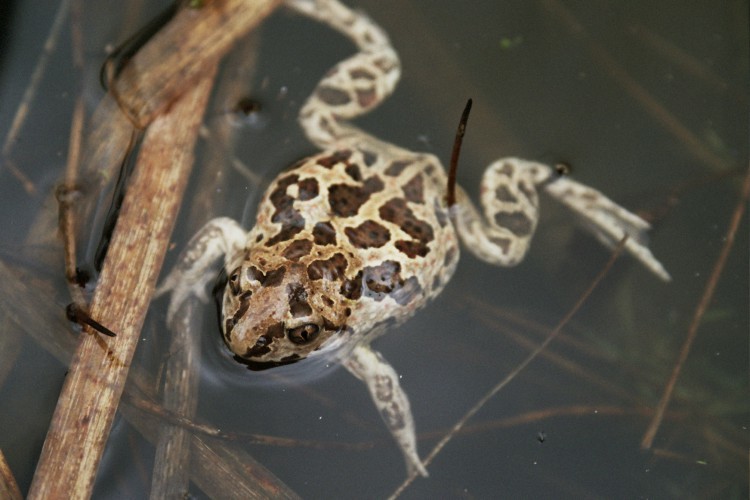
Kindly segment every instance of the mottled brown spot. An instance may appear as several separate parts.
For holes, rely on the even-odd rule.
[[[522,212],[514,212],[510,213],[502,212],[496,213],[494,219],[496,224],[509,230],[517,236],[526,236],[530,234],[532,230],[532,223],[528,216]]]
[[[289,244],[286,248],[283,253],[283,257],[291,261],[296,262],[302,257],[309,254],[311,250],[313,245],[311,241],[307,240],[296,240]]]
[[[308,316],[312,313],[312,309],[308,303],[308,294],[304,287],[298,284],[290,284],[287,288],[287,294],[289,298],[289,302],[290,312],[294,318]]]
[[[224,329],[225,336],[227,340],[227,341],[231,341],[231,333],[235,325],[234,319],[232,318],[228,318],[225,320]]]
[[[376,177],[370,177],[360,186],[354,186],[346,184],[337,184],[329,187],[329,202],[332,212],[336,215],[344,217],[352,216],[357,214],[361,206],[366,203],[372,194],[383,189],[384,186],[381,180]]]
[[[329,105],[336,106],[344,105],[350,102],[350,98],[348,93],[339,89],[332,87],[324,87],[322,86],[317,89],[317,95],[320,100]]]
[[[279,243],[290,240],[300,232],[301,232],[304,226],[304,219],[302,219],[298,224],[286,226],[282,226],[281,230],[273,237],[268,240],[265,245],[269,247],[273,246]]]
[[[387,228],[373,221],[368,220],[357,226],[346,228],[344,231],[351,243],[358,248],[376,248],[381,247],[389,241],[390,237],[390,233]]]
[[[513,176],[514,170],[513,166],[509,163],[503,163],[501,167],[499,168],[498,173],[511,177]]]
[[[416,255],[425,256],[428,252],[427,244],[434,239],[434,233],[431,226],[427,223],[417,218],[407,205],[405,200],[400,198],[392,198],[379,208],[379,213],[382,218],[397,225],[407,234],[415,240],[413,243],[404,242],[399,249],[408,256],[413,257]]]
[[[244,357],[248,358],[261,356],[270,352],[270,345],[274,340],[276,338],[282,338],[284,335],[284,328],[283,323],[276,323],[276,324],[269,326],[265,334],[260,336],[253,347],[247,349]]]
[[[359,167],[355,164],[350,164],[345,168],[345,172],[356,182],[361,182],[363,178],[360,171]]]
[[[436,274],[433,279],[432,288],[433,291],[439,289],[442,283],[441,276],[440,274]]]
[[[377,95],[374,89],[357,89],[356,93],[358,104],[363,108],[368,108],[372,106],[377,100]]]
[[[422,204],[424,203],[423,190],[423,177],[421,174],[417,174],[405,184],[402,189],[406,200],[413,203]]]
[[[325,317],[323,317],[323,329],[329,331],[336,331],[340,329],[340,327]]]
[[[336,245],[336,231],[330,222],[319,222],[314,227],[312,232],[315,244],[320,246],[331,245]]]
[[[386,175],[395,177],[400,175],[410,164],[411,166],[411,161],[403,160],[396,160],[391,162],[391,164],[386,168],[384,172]]]
[[[317,180],[313,178],[306,178],[298,181],[299,190],[298,199],[301,201],[307,201],[314,198],[318,196],[319,192],[319,188]]]
[[[324,115],[320,115],[318,120],[318,124],[317,126],[319,130],[323,130],[330,136],[336,136],[337,130],[333,123],[335,120]]]
[[[352,153],[350,150],[339,150],[328,156],[322,157],[317,159],[316,162],[319,165],[329,169],[339,163],[347,163]]]
[[[292,238],[304,228],[305,221],[300,212],[293,207],[294,198],[287,194],[287,188],[298,181],[299,177],[295,173],[281,178],[276,182],[276,187],[270,194],[269,199],[275,208],[275,212],[272,216],[271,221],[275,223],[281,224],[281,229],[277,234],[266,242],[266,246],[272,246],[280,242],[288,240]]]
[[[503,202],[508,202],[513,203],[517,202],[517,198],[511,193],[507,186],[501,185],[496,189],[495,194],[496,199]]]
[[[307,271],[308,277],[312,280],[324,279],[328,281],[337,281],[343,278],[348,264],[346,259],[342,253],[336,253],[331,258],[324,260],[315,260],[308,266]]]
[[[342,295],[348,299],[353,300],[357,300],[361,297],[362,293],[362,280],[363,272],[360,270],[354,278],[345,280],[341,287],[340,291]]]
[[[247,278],[252,281],[258,281],[263,287],[269,287],[278,286],[282,281],[286,270],[283,266],[271,271],[264,273],[255,267],[253,266],[249,266],[246,271]]]
[[[491,239],[492,243],[500,248],[503,254],[508,255],[511,244],[511,240],[507,238],[502,238],[496,237]]]
[[[535,189],[526,182],[518,182],[517,187],[524,195],[527,199],[533,203],[536,203],[537,195]]]
[[[368,167],[373,165],[377,160],[378,156],[374,153],[370,151],[366,150],[362,150],[364,164],[368,166]]]
[[[363,273],[364,284],[371,294],[386,294],[391,292],[398,284],[400,277],[400,264],[395,261],[386,261],[377,266],[369,266],[364,268]]]
[[[410,240],[411,241],[403,240],[397,240],[394,245],[398,250],[410,258],[414,258],[418,256],[422,257],[426,256],[429,252],[428,248],[425,244],[420,241]]]
[[[366,69],[362,68],[355,68],[350,71],[350,75],[352,79],[360,79],[371,80],[369,81],[375,80],[375,75],[371,72]]]
[[[422,289],[417,279],[413,276],[404,281],[400,274],[401,267],[399,263],[394,261],[385,261],[377,266],[369,266],[363,269],[362,279],[363,285],[363,292],[365,296],[380,301],[389,296],[400,305],[405,305],[414,299],[414,297],[421,293]]]
[[[372,60],[373,64],[380,69],[385,73],[389,72],[395,68],[397,63],[396,61],[389,57],[382,57]]]

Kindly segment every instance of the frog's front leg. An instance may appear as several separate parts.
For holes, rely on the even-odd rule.
[[[425,478],[428,474],[417,453],[415,428],[408,398],[406,394],[401,387],[398,376],[392,366],[377,352],[373,350],[367,345],[360,345],[355,348],[350,355],[342,363],[351,373],[361,380],[366,383],[372,398],[384,421],[398,444],[404,456],[409,474],[415,470]]]
[[[167,322],[171,323],[173,317],[180,307],[191,295],[195,295],[204,302],[208,301],[206,290],[207,284],[216,273],[209,272],[219,258],[224,257],[224,267],[228,266],[230,259],[244,248],[246,238],[246,234],[236,221],[225,217],[210,219],[191,239],[179,257],[177,263],[155,292],[155,297],[171,290],[171,296],[167,316]]]
[[[516,158],[505,158],[492,163],[485,172],[481,184],[481,200],[484,211],[484,218],[480,215],[464,192],[458,192],[458,204],[451,209],[456,228],[466,247],[478,257],[493,264],[511,266],[518,264],[526,254],[538,220],[538,203],[537,186],[543,187],[546,192],[570,209],[583,221],[585,227],[595,235],[601,242],[610,247],[616,245],[624,236],[628,236],[625,249],[661,279],[668,281],[671,277],[648,248],[646,231],[651,227],[647,222],[613,202],[599,191],[557,174],[549,166]]]

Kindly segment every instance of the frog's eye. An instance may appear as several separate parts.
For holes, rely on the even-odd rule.
[[[240,268],[236,268],[230,275],[228,279],[228,285],[233,295],[239,294],[241,290],[240,287]]]
[[[319,335],[320,329],[318,325],[311,323],[309,323],[293,328],[287,330],[287,335],[291,342],[295,344],[301,345],[309,343],[316,339]]]

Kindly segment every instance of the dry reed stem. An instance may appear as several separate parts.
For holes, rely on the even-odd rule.
[[[91,495],[98,466],[121,395],[130,364],[167,247],[176,215],[193,162],[193,147],[212,85],[213,72],[206,71],[206,77],[182,96],[166,114],[157,118],[148,129],[111,243],[90,309],[91,315],[117,333],[117,337],[104,344],[98,334],[86,335],[81,338],[58,402],[32,483],[29,498],[56,498],[87,497]]]
[[[12,159],[11,154],[26,121],[30,108],[49,63],[50,58],[55,49],[70,8],[71,0],[62,0],[58,8],[48,35],[45,41],[42,54],[36,64],[29,83],[24,92],[23,96],[14,116],[12,124],[3,144],[2,151],[2,162],[20,182],[28,194],[32,195],[36,193],[36,188],[32,181],[20,170]]]
[[[661,398],[656,408],[655,414],[644,435],[641,442],[641,448],[650,449],[670,401],[672,393],[679,377],[683,366],[690,352],[702,319],[711,302],[715,290],[726,263],[734,242],[739,225],[747,208],[747,202],[750,195],[750,169],[748,169],[742,187],[739,199],[730,221],[729,227],[724,238],[724,244],[715,263],[700,300],[696,308],[685,339]]]
[[[129,62],[109,85],[111,91],[117,98],[123,111],[137,127],[144,127],[168,107],[181,95],[185,86],[203,75],[207,65],[214,64],[245,34],[270,12],[280,0],[232,0],[212,1],[206,0],[201,8],[180,8],[172,19],[150,39],[148,44],[138,51],[138,57]]]
[[[16,481],[1,449],[0,450],[0,498],[10,500],[22,500],[23,498]]]
[[[187,421],[181,416],[170,418],[163,407],[149,402],[156,398],[153,387],[153,381],[140,372],[134,372],[129,378],[124,403],[121,407],[123,415],[134,428],[152,443],[156,443],[165,424],[187,432],[179,438],[185,437],[189,447],[189,479],[211,498],[275,498],[287,499],[299,498],[296,494],[272,473],[237,445],[229,442],[223,437],[216,439],[209,437],[221,431]],[[170,498],[182,498],[188,492],[172,489]],[[176,477],[174,482],[168,481],[170,487],[179,484]]]
[[[165,380],[162,392],[162,403],[164,408],[186,418],[194,417],[198,403],[198,388],[200,356],[200,337],[194,330],[199,321],[192,320],[203,316],[194,310],[205,306],[197,301],[188,301],[180,309],[169,327],[171,338],[168,357],[166,361]],[[189,491],[190,471],[190,446],[191,436],[189,431],[178,426],[165,423],[160,426],[156,447],[151,486],[150,498],[156,500],[163,498],[177,498]]]
[[[197,301],[189,301],[175,317],[173,324],[168,325],[171,336],[171,343],[165,365],[162,398],[164,410],[172,412],[187,420],[194,419],[198,403],[198,374],[201,356],[200,335],[195,331],[201,323],[205,306]],[[225,115],[207,124],[200,130],[201,137],[207,136],[205,151],[200,160],[201,167],[196,171],[193,182],[202,188],[193,197],[187,210],[188,234],[193,234],[217,212],[217,206],[224,203],[224,196],[216,193],[224,193],[227,181],[226,168],[234,152],[239,130]],[[188,490],[190,477],[190,457],[191,429],[165,420],[160,427],[154,460],[150,496],[155,499],[179,496]],[[257,60],[258,35],[254,31],[239,40],[224,60],[215,85],[215,108],[223,109],[225,113],[233,112],[231,104],[250,94]],[[247,482],[246,490],[252,483],[246,475],[243,483]],[[238,483],[237,477],[230,479],[229,485]]]

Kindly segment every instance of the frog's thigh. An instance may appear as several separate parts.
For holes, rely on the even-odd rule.
[[[355,376],[366,383],[372,398],[384,421],[395,439],[398,443],[405,458],[409,471],[415,470],[424,477],[428,474],[417,454],[415,430],[413,419],[407,395],[400,386],[398,375],[393,368],[380,354],[366,345],[355,347],[350,357],[343,361],[343,365]]]

